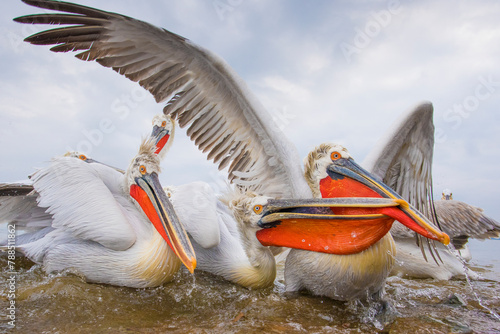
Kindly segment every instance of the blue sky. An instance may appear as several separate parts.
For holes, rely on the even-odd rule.
[[[156,1],[80,0],[80,4],[120,13],[155,24],[188,38],[224,58],[244,80],[278,122],[284,133],[297,147],[302,157],[322,142],[332,141],[345,145],[357,161],[361,162],[391,125],[401,114],[422,100],[432,101],[435,109],[434,120],[437,130],[433,169],[435,197],[445,188],[451,188],[456,199],[484,208],[488,214],[500,221],[498,164],[500,159],[500,64],[500,24],[500,4],[496,1],[317,1],[313,2],[297,1],[230,0],[204,1]],[[23,44],[22,39],[40,29],[11,21],[15,17],[41,11],[15,0],[3,1],[0,13],[0,120],[2,127],[0,134],[0,181],[21,180],[53,157],[72,149],[84,150],[95,159],[125,168],[137,150],[141,137],[149,133],[152,116],[163,109],[136,84],[97,64],[79,61],[70,54],[54,54],[45,47]],[[203,179],[218,188],[224,179],[186,137],[182,129],[178,129],[173,147],[163,165],[163,184],[179,184]]]

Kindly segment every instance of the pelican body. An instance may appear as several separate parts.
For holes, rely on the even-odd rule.
[[[157,142],[149,138],[142,143],[138,154],[132,161],[125,174],[113,168],[79,154],[76,159],[72,154],[54,158],[49,166],[38,171],[31,176],[33,190],[25,197],[2,198],[3,204],[0,216],[32,230],[19,237],[17,248],[33,261],[42,264],[46,272],[74,269],[90,282],[137,287],[152,287],[170,281],[183,262],[192,273],[197,262],[187,236],[158,180],[159,159],[155,152]]]
[[[323,144],[312,151],[306,159],[306,167],[305,176],[317,201],[311,201],[303,206],[314,204],[319,206],[331,203],[320,199],[359,197],[364,201],[368,198],[383,198],[396,205],[388,205],[382,201],[380,207],[356,205],[337,204],[331,207],[329,212],[312,215],[308,212],[304,214],[288,213],[273,217],[274,213],[265,213],[273,218],[263,217],[263,223],[272,229],[260,231],[257,235],[261,242],[265,239],[267,245],[292,247],[285,264],[285,281],[287,291],[307,290],[317,295],[321,295],[340,300],[364,299],[373,297],[378,298],[382,295],[385,282],[395,262],[396,248],[394,241],[389,231],[395,219],[423,236],[448,244],[450,238],[438,229],[420,213],[384,184],[378,181],[368,172],[356,164],[344,147],[333,144]],[[281,240],[282,229],[291,224],[296,224],[297,219],[308,219],[312,225],[328,224],[332,227],[322,227],[324,234],[313,239],[304,237],[301,241],[299,235]],[[321,245],[314,252],[310,252],[316,242]],[[322,244],[331,239],[335,239],[334,243]],[[278,207],[279,201],[273,201],[274,205]],[[293,205],[285,202],[287,209]],[[273,220],[278,220],[279,225],[274,225]]]
[[[190,236],[198,261],[197,269],[222,277],[227,280],[245,287],[255,289],[271,286],[274,282],[276,275],[276,266],[274,257],[270,249],[259,242],[255,233],[262,228],[257,224],[262,216],[262,211],[267,202],[268,198],[250,192],[244,193],[235,192],[220,199],[216,198],[208,185],[196,182],[196,190],[184,192],[186,196],[182,196],[186,186],[176,187],[171,197],[174,207]],[[204,212],[203,216],[199,216],[199,220],[193,217],[197,211],[196,206],[200,206]],[[192,198],[195,193],[197,205],[191,206],[191,201],[188,197]],[[207,229],[211,231],[215,230],[219,233],[210,238],[210,233]],[[207,244],[211,240],[215,240],[212,244]],[[190,210],[185,215],[183,210]],[[216,224],[216,230],[212,225]]]

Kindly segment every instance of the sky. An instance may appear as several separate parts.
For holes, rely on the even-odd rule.
[[[444,188],[451,189],[455,199],[483,208],[488,215],[500,221],[498,166],[500,162],[500,23],[500,3],[495,1],[340,1],[188,0],[184,1],[80,0],[80,4],[127,15],[170,30],[219,55],[236,71],[275,119],[283,132],[296,146],[302,157],[322,142],[333,142],[345,145],[357,162],[362,162],[381,137],[402,114],[423,100],[433,102],[436,131],[433,166],[434,196],[437,200]],[[125,169],[137,150],[141,138],[150,134],[152,116],[163,110],[145,90],[109,69],[92,62],[83,62],[68,54],[50,52],[48,47],[30,45],[21,40],[42,28],[12,22],[13,17],[44,12],[16,0],[7,0],[0,4],[0,182],[22,180],[56,156],[71,150],[83,151],[93,158]],[[174,144],[163,164],[162,183],[176,185],[200,180],[208,182],[215,188],[223,187],[224,177],[190,142],[183,129],[177,129]]]

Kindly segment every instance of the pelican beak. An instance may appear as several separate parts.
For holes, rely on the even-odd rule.
[[[160,126],[154,125],[153,128],[151,135],[152,138],[156,138],[156,147],[155,154],[157,154],[162,151],[162,150],[168,141],[170,137],[170,131],[165,128]]]
[[[125,174],[125,171],[116,167],[111,166],[107,164],[101,162],[97,160],[90,158],[83,154],[82,154],[78,156],[78,160],[79,159],[87,163],[94,163],[106,166],[107,167],[111,168],[122,174]],[[71,152],[67,152],[64,156],[70,156]]]
[[[398,207],[400,203],[391,199],[381,198],[326,198],[322,199],[306,199],[302,200],[292,199],[269,200],[262,217],[258,223],[262,230],[257,231],[256,236],[263,246],[279,246],[340,255],[345,255],[358,253],[370,247],[384,236],[390,229],[394,220],[386,215],[378,213],[374,210],[389,207]],[[370,209],[374,212],[366,212],[346,214],[334,214],[333,209],[346,209],[356,210],[360,207]]]
[[[375,177],[355,163],[352,159],[339,159],[327,167],[327,177],[320,181],[321,199],[280,200],[270,200],[258,225],[263,228],[256,233],[258,240],[265,246],[280,246],[343,255],[357,253],[367,249],[387,234],[395,219],[425,237],[437,240],[446,245],[450,241],[449,236],[438,229],[423,215],[382,182],[376,181]]]
[[[323,198],[340,197],[377,197],[390,199],[399,203],[399,207],[389,207],[374,209],[377,213],[386,215],[396,220],[416,232],[428,238],[440,241],[446,245],[450,242],[449,236],[441,231],[436,227],[422,214],[407,202],[398,194],[382,182],[375,179],[375,177],[365,170],[351,159],[340,159],[328,166],[327,170],[328,176],[320,181],[320,189]]]
[[[88,159],[84,161],[90,163],[95,163],[103,165],[113,169],[122,174],[125,174],[125,171],[119,168],[106,164],[91,158],[88,158]]]
[[[135,179],[136,183],[131,186],[130,191],[130,195],[137,201],[156,229],[191,273],[193,273],[196,266],[196,260],[195,253],[187,234],[176,214],[173,207],[163,189],[156,173],[151,173]]]

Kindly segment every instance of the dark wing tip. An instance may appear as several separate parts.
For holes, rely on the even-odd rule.
[[[51,10],[56,11],[67,12],[77,14],[86,15],[91,17],[102,18],[109,18],[113,16],[123,16],[113,13],[100,10],[90,7],[72,3],[60,1],[46,0],[22,0],[25,4],[32,6]]]

